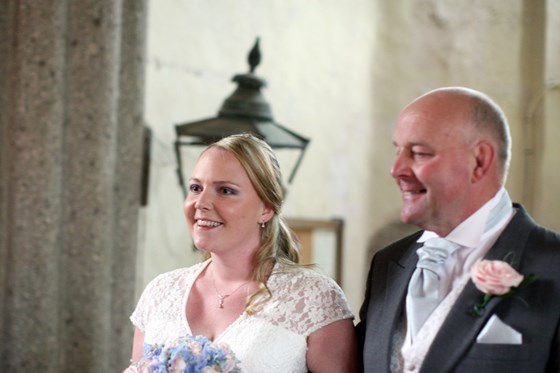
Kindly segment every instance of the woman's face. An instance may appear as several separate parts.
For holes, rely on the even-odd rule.
[[[272,210],[266,206],[259,197],[246,172],[238,160],[229,152],[220,148],[214,147],[207,150],[202,154],[195,167],[188,183],[188,193],[184,206],[184,211],[192,238],[196,247],[211,253],[244,252],[251,254],[260,246],[260,224],[269,220],[273,214]]]

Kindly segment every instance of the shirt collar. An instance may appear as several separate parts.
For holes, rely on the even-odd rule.
[[[488,201],[480,208],[470,216],[451,231],[445,238],[464,247],[476,247],[479,243],[482,237],[491,209],[498,204],[504,193],[507,193],[503,187],[495,194],[493,198]],[[430,231],[424,231],[420,238],[419,237],[418,242],[425,242],[428,238],[438,237],[437,233]]]

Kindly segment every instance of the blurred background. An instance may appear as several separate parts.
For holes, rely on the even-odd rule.
[[[556,143],[560,135],[560,0],[394,0],[300,1],[134,0],[24,1],[7,0],[0,4],[0,370],[9,372],[120,371],[128,364],[133,329],[128,319],[144,286],[159,273],[200,261],[191,243],[182,210],[183,195],[177,174],[175,126],[216,116],[222,105],[238,86],[231,78],[249,72],[248,55],[258,36],[262,60],[253,73],[267,82],[261,90],[277,123],[310,140],[288,193],[283,212],[299,234],[309,259],[339,281],[356,316],[360,308],[371,255],[386,244],[416,229],[399,222],[400,195],[388,173],[393,159],[392,130],[399,111],[415,97],[440,86],[467,86],[487,93],[505,110],[512,130],[513,156],[507,187],[513,200],[524,204],[538,223],[560,231],[560,150]],[[182,168],[187,178],[199,150],[193,148],[184,152]],[[291,173],[294,158],[280,156],[285,177]]]

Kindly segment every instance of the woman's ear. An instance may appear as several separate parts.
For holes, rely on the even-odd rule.
[[[261,219],[259,223],[266,223],[271,220],[274,215],[274,210],[268,206],[265,206],[261,214]]]
[[[474,155],[475,163],[474,168],[472,174],[472,181],[476,182],[482,179],[489,171],[495,162],[496,153],[494,145],[488,141],[483,140],[476,144],[474,151]]]

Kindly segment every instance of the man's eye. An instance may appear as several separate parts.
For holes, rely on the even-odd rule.
[[[432,154],[431,153],[420,151],[411,151],[411,155],[414,157],[428,157]]]

